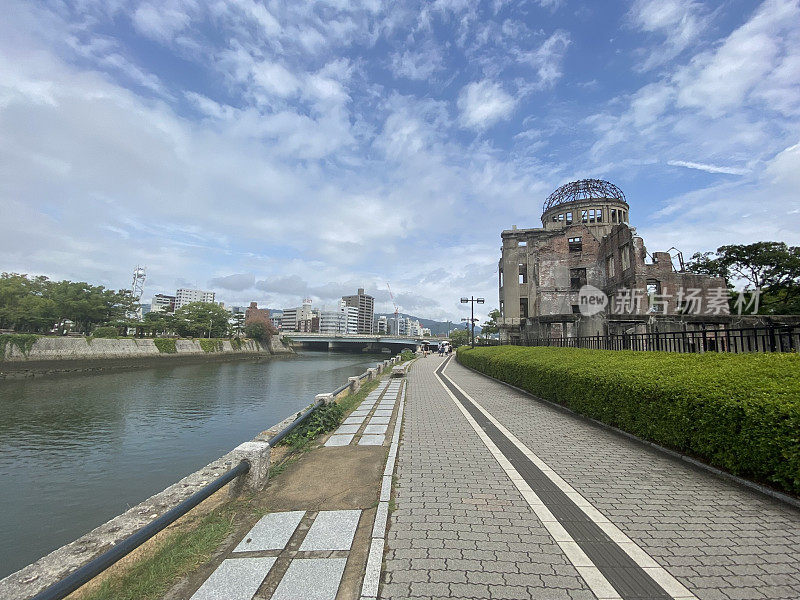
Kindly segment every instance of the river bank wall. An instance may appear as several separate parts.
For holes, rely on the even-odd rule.
[[[62,337],[40,337],[29,347],[21,347],[13,342],[0,346],[0,380],[8,378],[19,378],[73,372],[99,371],[111,369],[134,368],[205,361],[219,361],[295,354],[292,349],[284,345],[276,335],[264,344],[252,339],[243,340],[237,344],[229,340],[167,339],[168,351],[162,351],[164,343],[153,339],[118,339]],[[171,345],[174,340],[174,353]]]
[[[257,492],[267,484],[271,461],[272,439],[289,427],[298,419],[299,412],[291,415],[221,457],[96,528],[78,539],[59,548],[20,570],[0,580],[0,597],[4,600],[25,600],[46,589],[173,508],[243,459],[251,463],[251,470],[194,508],[192,514],[205,514],[224,501],[246,491]],[[347,382],[332,392],[318,394],[308,408],[318,403],[328,403],[359,391],[362,384],[379,377],[402,359],[398,355],[382,362],[355,377],[349,377]],[[181,523],[180,519],[168,527],[173,528]],[[142,548],[155,541],[150,539]]]

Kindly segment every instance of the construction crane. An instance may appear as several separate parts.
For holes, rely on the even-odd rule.
[[[394,313],[395,317],[395,334],[399,336],[400,335],[399,328],[399,310],[398,306],[395,301],[395,299],[390,286],[387,281],[387,286],[390,296],[390,297],[395,309]]]

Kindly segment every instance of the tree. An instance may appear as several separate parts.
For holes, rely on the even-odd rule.
[[[246,336],[257,341],[264,343],[268,342],[273,333],[273,332],[267,324],[261,321],[255,321],[245,326],[244,331]]]
[[[214,303],[193,302],[183,306],[174,312],[174,328],[179,335],[190,337],[223,337],[227,335],[229,314],[225,309]]]
[[[790,247],[782,242],[758,242],[753,244],[743,245],[728,245],[718,248],[716,253],[707,252],[694,254],[686,268],[691,272],[713,275],[724,277],[729,286],[739,282],[744,282],[744,290],[749,293],[757,289],[761,290],[759,313],[766,314],[800,314],[800,246]]]
[[[500,309],[494,309],[489,312],[487,321],[481,325],[481,332],[483,335],[490,336],[499,333],[499,328],[497,322],[501,317]]]
[[[469,344],[470,340],[470,335],[469,331],[460,329],[456,329],[451,332],[449,336],[450,341],[454,348],[464,345]]]

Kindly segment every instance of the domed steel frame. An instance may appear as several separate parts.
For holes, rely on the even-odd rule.
[[[615,185],[607,181],[596,179],[585,179],[568,183],[559,187],[548,197],[543,206],[543,213],[555,206],[575,201],[597,199],[607,199],[618,200],[627,203],[624,193]]]

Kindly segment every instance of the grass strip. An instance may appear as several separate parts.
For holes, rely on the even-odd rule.
[[[80,596],[82,600],[155,600],[162,597],[167,590],[179,579],[210,560],[211,556],[232,529],[234,517],[238,509],[242,508],[242,502],[233,502],[218,508],[201,518],[194,528],[187,530],[179,530],[168,535],[151,554],[133,564],[120,573],[111,575],[101,583],[97,589]]]

